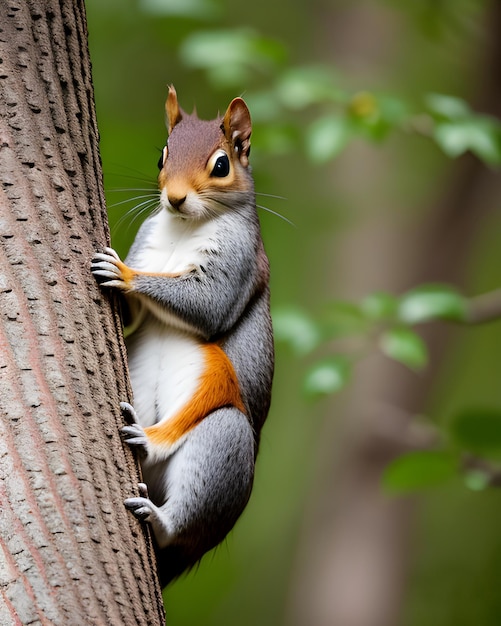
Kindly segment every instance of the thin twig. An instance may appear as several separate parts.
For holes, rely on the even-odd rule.
[[[495,321],[501,319],[501,288],[500,288],[475,297],[467,300],[467,309],[465,318],[465,322],[469,324],[480,324]]]

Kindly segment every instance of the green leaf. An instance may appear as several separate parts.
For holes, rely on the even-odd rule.
[[[403,327],[396,327],[388,330],[381,336],[380,343],[380,348],[385,355],[401,363],[414,370],[420,370],[424,368],[427,363],[428,354],[426,346],[420,336],[410,329]]]
[[[490,481],[490,477],[488,473],[484,471],[477,469],[473,469],[466,472],[464,478],[465,485],[472,491],[482,491],[489,487]]]
[[[283,62],[285,55],[285,50],[279,43],[274,40],[263,38],[250,29],[244,29],[206,31],[196,32],[186,38],[180,48],[179,53],[182,60],[187,66],[208,71],[210,77],[213,82],[225,86],[240,85],[251,79],[251,73],[258,71],[270,71]]]
[[[343,356],[333,356],[325,359],[315,364],[309,371],[306,376],[304,383],[304,390],[307,395],[311,397],[317,397],[332,394],[341,391],[346,385],[349,379],[351,371],[349,362]]]
[[[400,124],[404,119],[408,117],[410,113],[408,104],[403,100],[392,95],[380,95],[378,98],[379,106],[382,118],[387,121],[390,125],[394,127]]]
[[[435,319],[455,321],[465,321],[467,313],[467,301],[460,293],[451,286],[443,285],[432,285],[423,285],[408,292],[401,297],[398,308],[398,318],[402,321],[408,324],[415,324],[424,322]]]
[[[342,319],[346,319],[355,321],[362,321],[364,317],[359,305],[351,301],[343,300],[334,300],[326,303],[325,309],[328,315]]]
[[[464,122],[458,123],[449,122],[436,124],[433,134],[435,140],[439,146],[445,153],[448,157],[456,158],[468,151],[470,144],[470,135],[468,126],[465,127]]]
[[[407,106],[403,101],[391,96],[378,95],[368,92],[359,92],[352,97],[348,107],[348,115],[354,127],[361,133],[375,141],[379,141],[385,138],[391,130],[392,130],[404,120],[407,114]]]
[[[471,110],[467,102],[457,97],[435,93],[431,93],[425,96],[425,103],[428,110],[435,115],[451,120],[464,118],[470,115]]]
[[[324,336],[331,338],[336,337],[362,333],[365,333],[367,328],[367,321],[365,316],[359,305],[348,301],[336,300],[325,304],[320,321],[321,326]]]
[[[343,117],[334,115],[329,115],[316,120],[310,125],[306,136],[307,142],[306,147],[307,153],[311,160],[318,163],[323,163],[328,161],[336,156],[344,149],[351,137],[351,130],[349,122]]]
[[[288,344],[296,355],[302,356],[310,352],[317,347],[320,341],[320,333],[318,328],[314,321],[305,313],[299,309],[295,308],[284,308],[282,309],[274,309],[272,314],[274,329],[274,334],[277,341],[282,341]]]
[[[384,292],[374,292],[363,299],[361,303],[361,308],[366,317],[372,320],[378,321],[390,319],[394,316],[397,310],[398,301],[396,297],[391,294]]]
[[[456,158],[469,150],[485,163],[492,165],[501,165],[501,124],[495,120],[481,116],[454,121],[439,123],[435,126],[433,134],[435,141],[448,156]]]
[[[278,81],[276,88],[276,92],[277,96],[284,106],[293,110],[298,110],[327,101],[344,101],[346,94],[339,89],[336,83],[336,78],[330,69],[323,66],[307,66],[292,68],[284,72]]]
[[[391,492],[401,493],[417,491],[439,485],[457,475],[459,467],[458,457],[449,451],[414,451],[401,456],[388,465],[383,473],[382,482],[384,487]]]
[[[493,456],[497,458],[501,455],[501,409],[480,408],[475,409],[469,409],[455,415],[450,422],[449,427],[452,436],[455,442],[464,449],[477,454],[487,456]]]
[[[487,165],[497,166],[501,165],[501,123],[497,120],[487,117],[475,119],[475,132],[471,142],[470,149],[478,158],[484,161]]]

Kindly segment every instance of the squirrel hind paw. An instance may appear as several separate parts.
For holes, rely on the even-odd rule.
[[[137,448],[142,451],[146,454],[147,452],[148,440],[146,435],[142,427],[138,424],[131,424],[121,428],[120,432],[125,442],[129,445]]]
[[[154,512],[156,507],[149,498],[143,497],[135,497],[133,498],[129,498],[124,501],[125,507],[132,512],[135,517],[146,522]]]

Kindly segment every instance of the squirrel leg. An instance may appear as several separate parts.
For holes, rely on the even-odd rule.
[[[168,528],[170,526],[161,509],[154,504],[148,497],[141,496],[125,499],[124,504],[127,509],[131,511],[140,521],[148,522],[151,526],[156,540],[159,545],[166,545],[170,543],[172,538],[172,529]],[[145,485],[140,483],[140,486]]]
[[[143,496],[126,499],[125,505],[137,518],[150,524],[158,546],[162,551],[163,584],[197,562],[206,552],[220,543],[232,528],[247,503],[252,486],[254,470],[254,438],[252,429],[245,415],[234,407],[226,407],[214,411],[194,427],[182,445],[168,458],[151,464],[147,457],[143,464],[144,479],[151,491],[152,500]]]
[[[120,258],[118,254],[113,248],[105,247],[102,252],[96,252],[91,263],[91,271],[98,281],[101,286],[109,288],[115,288],[125,292],[130,292],[135,290],[135,283],[138,276],[159,278],[163,280],[167,278],[177,278],[193,271],[197,268],[191,264],[184,272],[166,273],[153,273],[138,271],[133,269],[125,264]]]
[[[133,513],[138,519],[149,523],[152,527],[157,543],[162,544],[169,542],[169,532],[168,523],[161,511],[149,498],[147,485],[143,483],[138,484],[140,496],[126,499],[124,502],[125,507]],[[138,422],[137,414],[132,405],[126,402],[121,402],[120,406],[124,419],[130,423],[120,429],[123,438],[127,444],[137,449],[141,457],[147,457],[148,448],[148,439],[142,427]]]

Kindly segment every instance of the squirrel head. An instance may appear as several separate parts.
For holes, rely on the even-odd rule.
[[[234,98],[223,116],[210,121],[200,120],[195,113],[189,115],[180,108],[175,89],[171,85],[165,105],[167,125],[169,135],[160,160],[159,186],[161,191],[161,205],[172,213],[184,218],[203,219],[240,205],[248,204],[249,194],[253,194],[253,185],[249,165],[251,126],[250,112],[242,98]]]

